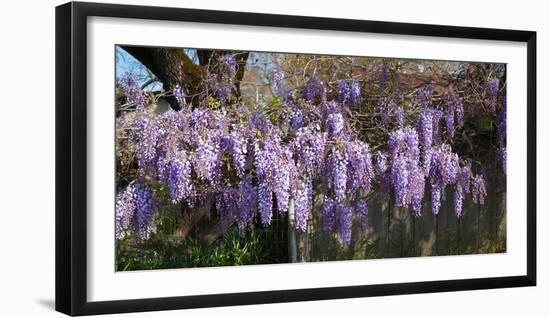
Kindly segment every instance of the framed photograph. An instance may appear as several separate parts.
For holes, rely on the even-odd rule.
[[[85,315],[435,292],[527,286],[536,285],[536,32],[173,8],[71,2],[56,8],[56,310],[71,315]]]

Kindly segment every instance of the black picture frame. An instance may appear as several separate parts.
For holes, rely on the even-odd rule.
[[[188,9],[175,8],[71,2],[56,8],[56,219],[56,291],[55,302],[56,310],[69,315],[85,315],[253,304],[422,293],[528,286],[536,286],[536,32],[511,30],[357,20]],[[238,293],[92,302],[87,301],[87,223],[86,218],[87,194],[87,108],[86,104],[87,18],[92,16],[157,20],[180,21],[260,26],[377,33],[384,34],[426,36],[523,42],[527,44],[527,203],[526,211],[527,223],[527,273],[523,276],[517,276],[355,286]]]

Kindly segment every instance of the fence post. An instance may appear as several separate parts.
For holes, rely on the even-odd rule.
[[[386,231],[386,242],[385,253],[385,257],[389,257],[390,256],[391,246],[391,215],[393,208],[391,203],[391,199],[388,200],[387,209]]]
[[[288,213],[288,244],[290,263],[297,263],[297,244],[296,240],[295,217],[295,202],[294,198],[290,198],[289,202]]]
[[[439,213],[438,213],[436,214],[435,215],[435,254],[433,255],[440,255],[439,252]]]

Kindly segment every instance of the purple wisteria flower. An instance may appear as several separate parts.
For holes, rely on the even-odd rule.
[[[232,84],[224,83],[217,83],[216,86],[217,94],[219,99],[222,104],[229,100],[232,95],[233,90],[233,86]]]
[[[447,131],[448,138],[452,140],[454,138],[455,130],[463,128],[464,124],[464,111],[462,102],[461,98],[457,95],[452,93],[447,93],[444,97],[445,102],[446,106],[445,116],[445,120]]]
[[[354,79],[349,83],[343,79],[339,81],[338,93],[337,98],[339,102],[345,105],[358,106],[361,101],[361,92],[360,85],[359,81]]]
[[[316,74],[313,74],[307,82],[303,92],[304,98],[307,101],[311,103],[318,101],[318,102],[326,100],[326,90],[323,82],[318,78]]]
[[[502,97],[502,108],[499,114],[499,122],[497,128],[497,140],[498,144],[502,147],[506,147],[507,122],[506,95]]]
[[[397,156],[402,155],[406,157],[408,161],[419,161],[419,147],[418,135],[415,130],[410,127],[405,127],[405,128],[397,130],[391,133],[388,142],[390,153],[392,160],[396,158]]]
[[[349,99],[350,104],[355,106],[359,106],[361,102],[361,89],[359,81],[355,79],[353,79],[350,85],[350,101]]]
[[[116,216],[115,237],[119,240],[123,238],[125,232],[130,226],[131,222],[134,217],[137,206],[137,187],[133,184],[129,184],[125,189],[117,194],[116,199]]]
[[[362,200],[358,200],[355,206],[355,209],[359,219],[359,221],[361,225],[362,231],[365,232],[368,230],[368,208],[367,201],[364,199],[360,199]]]
[[[273,190],[277,201],[278,210],[281,215],[285,213],[288,209],[289,200],[291,195],[291,184],[294,178],[296,169],[292,157],[292,153],[289,148],[291,147],[285,147],[281,152],[279,156],[279,162],[274,168],[274,178],[271,184]]]
[[[296,189],[295,198],[295,228],[305,232],[307,228],[307,223],[310,217],[310,213],[312,206],[313,195],[313,191],[312,184],[310,178],[305,180],[300,180]]]
[[[464,195],[463,191],[460,190],[458,186],[455,190],[454,195],[454,213],[457,218],[460,218],[462,215],[463,205]]]
[[[257,193],[256,189],[253,184],[253,178],[250,176],[246,176],[240,183],[238,192],[239,196],[237,224],[238,224],[239,232],[243,235],[246,229],[252,225],[255,216],[257,212]]]
[[[295,98],[293,92],[294,91],[286,90],[285,90],[283,94],[282,103],[286,106],[291,106],[295,104]]]
[[[254,111],[251,118],[251,123],[253,127],[254,130],[258,130],[262,135],[268,135],[270,134],[272,129],[271,124],[266,116],[261,113],[257,111]]]
[[[156,149],[159,138],[160,132],[156,123],[151,114],[144,112],[140,116],[136,124],[136,130],[138,131],[137,152],[139,171],[141,175],[145,174],[148,170],[156,168],[155,161],[157,157]]]
[[[384,97],[379,99],[377,104],[378,112],[382,123],[385,128],[390,128],[391,119],[392,113],[395,120],[395,125],[399,128],[403,128],[405,119],[403,108],[398,104],[392,98]]]
[[[338,93],[337,98],[338,102],[339,102],[343,104],[347,103],[350,97],[350,88],[347,81],[343,80],[340,80],[338,84]]]
[[[211,131],[206,137],[200,137],[197,148],[196,159],[194,165],[196,171],[199,178],[209,182],[212,185],[218,185],[221,179],[222,166],[221,165],[222,161],[221,160],[222,151],[221,146],[221,135],[215,131]]]
[[[297,169],[305,169],[307,174],[311,177],[315,177],[319,175],[323,166],[325,155],[326,134],[316,130],[312,127],[308,126],[309,127],[304,127],[298,130],[292,144],[291,144],[293,152],[296,157],[297,165]]]
[[[380,184],[380,189],[385,198],[389,199],[391,187],[391,175],[388,171],[388,162],[387,157],[383,152],[378,151],[375,158],[375,162],[374,169],[376,177]]]
[[[446,187],[455,183],[457,179],[457,175],[459,171],[459,159],[457,154],[452,152],[451,147],[446,144],[442,144],[441,146],[434,148],[432,155],[432,160],[430,174],[430,182],[432,190],[432,214],[438,214],[441,203],[441,198],[444,193]]]
[[[176,86],[173,90],[173,94],[179,106],[182,110],[187,108],[186,95],[183,89],[183,88],[178,85],[176,85]]]
[[[446,112],[445,113],[445,120],[447,135],[450,140],[452,140],[454,138],[455,128],[455,123],[454,118],[455,120],[454,114],[454,110],[448,108]]]
[[[327,101],[325,84],[314,73],[303,88],[284,95],[282,108],[278,104],[250,103],[231,97],[237,90],[233,78],[238,70],[236,57],[230,54],[221,57],[208,78],[213,86],[203,85],[205,102],[192,109],[187,103],[185,90],[177,85],[171,92],[183,111],[165,111],[141,108],[133,112],[126,106],[118,112],[117,129],[122,130],[116,146],[130,144],[119,152],[124,169],[118,182],[125,186],[116,196],[116,239],[122,240],[129,232],[143,240],[149,239],[156,230],[156,216],[170,204],[181,204],[185,208],[201,205],[208,206],[212,200],[223,231],[234,226],[242,236],[258,221],[264,226],[271,225],[275,212],[282,218],[294,201],[295,230],[305,231],[320,214],[323,229],[338,238],[342,246],[351,245],[353,222],[359,221],[364,235],[368,228],[368,200],[388,200],[395,206],[409,209],[413,217],[420,217],[425,204],[431,201],[431,213],[438,214],[446,197],[453,197],[454,213],[457,218],[462,217],[466,198],[472,197],[473,203],[484,204],[487,194],[485,175],[472,173],[472,163],[476,172],[485,171],[482,165],[495,154],[505,176],[489,180],[491,183],[506,179],[506,103],[504,91],[500,112],[496,114],[496,141],[493,134],[485,134],[488,148],[473,147],[456,136],[467,136],[475,126],[470,125],[461,133],[465,119],[464,107],[458,93],[451,88],[443,96],[442,105],[432,85],[424,85],[416,90],[416,100],[410,101],[410,92],[402,91],[405,87],[390,87],[386,65],[380,68],[380,86],[382,97],[362,101],[361,85],[371,89],[373,85],[353,79],[339,81],[335,100]],[[126,79],[126,83],[120,83],[126,98],[139,105],[146,105],[146,97],[135,79]],[[493,78],[486,83],[485,106],[489,100],[498,101],[500,80]],[[284,74],[273,69],[273,90],[282,90]],[[442,118],[445,122],[447,137],[440,137]],[[128,184],[127,177],[134,177],[134,167],[138,167],[135,179]],[[424,196],[429,181],[430,198]],[[458,151],[474,157],[458,157]],[[236,105],[223,104],[231,99]],[[362,66],[357,63],[354,73]]]
[[[391,133],[388,143],[390,151],[391,161],[391,181],[394,191],[394,198],[396,206],[405,207],[413,204],[412,211],[414,215],[420,215],[421,211],[421,201],[423,197],[424,190],[422,185],[424,181],[424,175],[420,163],[418,133],[409,127],[397,130]]]
[[[417,98],[421,108],[424,109],[429,107],[430,106],[432,97],[435,92],[434,86],[430,85],[424,85],[417,90]]]
[[[375,159],[375,164],[374,166],[377,179],[381,179],[386,174],[388,167],[387,160],[387,156],[383,153],[381,151],[377,151]]]
[[[343,138],[344,136],[345,128],[345,124],[344,119],[341,113],[332,113],[327,116],[326,127],[327,133],[328,131],[328,138],[333,140],[339,138]]]
[[[329,232],[333,230],[335,225],[335,208],[336,204],[335,200],[331,199],[332,198],[325,197],[322,208],[322,221],[323,229],[327,232]]]
[[[439,212],[441,207],[441,201],[442,193],[443,189],[439,183],[432,183],[431,186],[431,198],[432,214],[436,215],[440,213]]]
[[[224,56],[224,63],[226,67],[227,71],[227,75],[231,82],[234,78],[237,72],[237,63],[235,58],[232,54],[228,54]]]
[[[447,135],[448,139],[451,140],[454,138],[455,128],[455,113],[454,100],[452,95],[448,94],[444,94],[443,99],[444,97],[445,105],[446,105],[445,110],[444,117]]]
[[[342,110],[339,104],[332,100],[322,104],[320,110],[321,113],[323,118],[326,119],[329,115],[333,114],[338,113]]]
[[[500,83],[498,78],[494,77],[487,81],[486,88],[487,95],[489,100],[489,108],[492,113],[496,112],[497,101],[499,89],[499,85]]]
[[[406,157],[404,156],[398,156],[392,160],[392,182],[394,190],[394,199],[397,206],[403,207],[407,205],[408,192],[409,188],[409,172]]]
[[[403,108],[397,104],[395,102],[394,104],[395,116],[396,120],[396,124],[398,128],[402,128],[404,125],[404,115]]]
[[[304,113],[302,109],[298,108],[294,108],[291,113],[290,116],[290,125],[293,130],[297,130],[303,127],[304,127],[305,123]]]
[[[338,226],[340,243],[344,246],[348,246],[351,242],[352,234],[353,216],[352,209],[349,205],[342,203],[338,203],[336,206],[336,213],[338,217]]]
[[[414,217],[420,217],[422,213],[422,208],[424,195],[425,185],[425,175],[423,169],[417,164],[413,162],[409,162],[409,193],[410,199],[411,211]]]
[[[270,224],[272,219],[273,213],[272,214],[273,206],[273,196],[272,192],[265,181],[258,184],[258,209],[262,225],[266,226]]]
[[[228,187],[224,187],[217,194],[215,198],[215,204],[222,231],[226,228],[235,220],[237,213],[239,200],[238,199],[238,194],[235,189]]]
[[[457,183],[461,190],[469,194],[471,189],[471,177],[472,179],[471,163],[472,162],[468,161],[459,169]]]
[[[464,193],[471,193],[471,175],[472,177],[471,168],[471,162],[467,161],[462,167],[459,167],[455,189],[454,196],[454,212],[456,217],[459,218],[462,216],[463,203],[464,197]]]
[[[227,143],[231,154],[232,160],[232,165],[235,172],[237,176],[241,178],[244,176],[246,164],[246,160],[248,149],[247,140],[243,132],[240,128],[235,126],[232,130],[227,137]]]
[[[349,141],[345,143],[345,149],[347,161],[347,184],[346,188],[350,195],[362,191],[365,195],[369,193],[371,188],[371,183],[374,177],[374,170],[368,144],[360,141]]]
[[[146,185],[142,185],[137,187],[136,192],[137,228],[140,239],[145,240],[149,239],[151,234],[156,231],[155,217],[156,213],[155,208],[153,201],[152,194],[150,187]]]
[[[285,78],[285,74],[283,70],[279,69],[277,69],[273,71],[273,75],[272,76],[274,88],[276,94],[281,94],[282,91],[283,93],[283,86]]]
[[[387,99],[385,98],[381,98],[378,102],[378,112],[382,123],[385,128],[388,128],[390,124],[390,114],[389,109],[386,104],[387,104]]]
[[[209,133],[210,126],[214,120],[213,116],[210,112],[199,108],[195,108],[187,117],[187,122],[188,128],[184,129],[187,135],[186,142],[190,148],[196,149]],[[215,134],[220,135],[216,131]]]
[[[472,183],[472,190],[471,188],[473,202],[477,204],[484,205],[485,201],[485,197],[487,196],[487,193],[485,181],[483,175],[476,175],[473,180]]]
[[[256,171],[256,176],[258,183],[259,209],[262,216],[262,223],[267,224],[271,223],[272,197],[273,191],[276,197],[279,213],[287,212],[290,195],[291,179],[296,169],[292,157],[291,146],[282,146],[279,135],[273,132],[262,141],[258,140],[254,140],[254,163]]]
[[[501,147],[503,148],[499,148],[498,153],[498,158],[501,163],[501,166],[503,174],[506,175],[507,173],[506,167],[507,159],[507,148],[505,147]]]
[[[172,203],[178,203],[189,198],[193,195],[194,189],[194,184],[191,178],[192,167],[191,166],[191,162],[188,158],[187,154],[182,153],[176,157],[171,160],[169,166],[169,180],[170,192]]]
[[[423,109],[419,117],[417,125],[417,131],[419,139],[420,145],[422,146],[421,159],[425,174],[428,174],[430,170],[431,158],[433,139],[433,122],[432,111],[427,108]]]
[[[182,112],[177,112],[171,109],[157,117],[156,125],[158,130],[158,135],[156,148],[157,154],[157,174],[159,181],[164,183],[167,182],[168,176],[168,166],[171,159],[186,145],[191,145],[188,123],[186,114]]]
[[[126,73],[122,78],[117,79],[117,86],[121,87],[125,97],[126,103],[135,105],[137,110],[142,110],[147,102],[147,97],[146,93],[142,90],[137,78],[136,74],[132,73]]]
[[[440,145],[441,143],[441,138],[440,131],[441,121],[443,114],[440,110],[435,109],[431,109],[432,121],[432,133],[433,131],[432,143],[435,145]]]
[[[336,198],[339,202],[343,200],[346,194],[347,172],[348,159],[346,155],[346,152],[340,149],[336,146],[332,147],[331,155],[332,165],[331,164],[332,184],[334,193]]]

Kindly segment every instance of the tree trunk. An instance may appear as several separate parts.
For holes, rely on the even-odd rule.
[[[122,48],[135,58],[152,72],[163,84],[165,91],[171,91],[177,86],[182,87],[188,97],[187,102],[198,107],[200,100],[200,94],[205,87],[203,83],[209,73],[215,72],[221,70],[217,66],[220,62],[220,57],[226,54],[234,54],[237,64],[237,70],[235,78],[235,91],[238,97],[240,94],[240,82],[244,75],[246,62],[248,58],[248,52],[240,52],[232,53],[228,51],[208,50],[197,50],[197,54],[199,58],[199,64],[195,64],[182,49],[176,48],[158,48],[131,46],[123,46]],[[173,96],[170,95],[165,97],[172,109],[179,110],[180,108],[176,100]]]

